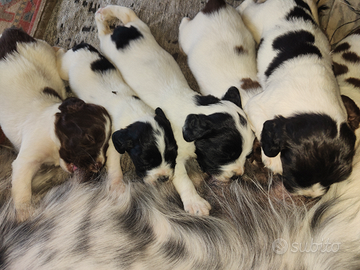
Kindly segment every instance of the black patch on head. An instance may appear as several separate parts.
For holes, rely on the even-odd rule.
[[[105,57],[101,56],[101,58],[91,63],[91,70],[95,72],[99,72],[101,73],[105,72],[109,70],[116,70],[115,66],[107,59]]]
[[[354,78],[350,77],[352,78],[347,78],[345,81],[353,86],[357,88],[360,88],[360,79]]]
[[[175,168],[177,155],[177,151],[178,147],[176,141],[174,137],[173,131],[170,123],[166,117],[164,113],[160,108],[156,108],[155,112],[156,114],[155,118],[154,118],[159,125],[163,130],[165,134],[164,138],[165,140],[165,152],[164,154],[165,162],[169,164],[171,168]]]
[[[143,36],[142,34],[138,29],[133,26],[127,27],[123,26],[119,26],[114,29],[113,35],[112,33],[111,38],[111,40],[116,43],[116,48],[119,49],[123,49],[129,46],[130,42],[144,37]]]
[[[156,144],[154,132],[153,128],[150,123],[139,122],[135,122],[123,129],[117,131],[113,133],[112,138],[114,146],[119,153],[123,154],[127,152],[132,160],[135,166],[136,172],[139,177],[144,177],[148,171],[159,166],[162,162],[162,158],[158,148]]]
[[[59,94],[59,93],[54,90],[54,89],[47,87],[46,86],[43,90],[43,93],[47,95],[52,96],[60,100],[61,101],[63,100]]]
[[[6,58],[8,54],[13,54],[11,53],[17,52],[17,43],[32,43],[37,41],[21,29],[13,28],[8,28],[6,29],[5,29],[0,38],[0,60],[1,60]]]
[[[203,96],[199,95],[197,95],[193,98],[195,98],[195,102],[197,106],[206,106],[214,104],[216,104],[220,103],[220,99],[211,95]]]
[[[351,48],[350,44],[346,42],[344,43],[342,43],[336,46],[336,47],[333,51],[333,53],[338,53],[343,52]]]
[[[184,241],[180,240],[170,239],[162,245],[161,250],[162,248],[162,254],[165,254],[165,257],[171,261],[177,260],[181,260],[188,256],[189,254],[185,244]]]
[[[273,157],[280,153],[283,168],[284,186],[290,190],[301,188],[307,188],[317,183],[327,187],[334,183],[345,180],[351,172],[352,168],[352,161],[354,154],[354,146],[356,137],[350,127],[345,122],[340,125],[340,132],[338,132],[336,122],[327,115],[319,114],[300,114],[292,117],[286,118],[280,116],[265,122],[261,136],[261,145],[266,156]]]
[[[87,43],[82,42],[82,43],[79,44],[72,47],[72,50],[75,52],[81,49],[85,49],[89,51],[94,52],[99,54],[99,51],[91,45]]]
[[[301,19],[305,21],[305,22],[307,21],[313,24],[313,25],[317,25],[314,20],[312,16],[307,13],[303,8],[295,7],[294,6],[294,10],[293,8],[288,14],[287,13],[286,20],[290,21],[292,20]]]
[[[358,63],[360,62],[360,58],[356,53],[352,52],[346,52],[342,54],[342,58],[347,61],[353,63]]]
[[[247,122],[246,118],[238,113],[239,119],[241,125],[246,127],[247,126]]]
[[[274,40],[272,45],[274,50],[278,51],[278,55],[274,58],[266,70],[265,75],[268,77],[278,68],[285,62],[300,56],[315,55],[322,59],[322,55],[320,51],[317,47],[313,45],[315,41],[314,35],[307,31],[302,30],[296,31],[289,32],[283,35],[278,37]]]
[[[210,14],[219,11],[221,9],[226,7],[226,2],[223,0],[209,0],[206,4],[204,8],[203,8],[201,12],[205,14]]]
[[[335,76],[339,76],[347,73],[348,71],[348,67],[346,65],[335,63],[337,62],[333,62],[332,69],[333,67],[333,71]]]
[[[233,118],[228,113],[216,113],[207,116],[202,114],[197,115],[191,114],[187,116],[183,130],[183,136],[186,142],[195,141],[197,161],[204,172],[215,175],[220,173],[220,167],[223,165],[229,164],[238,159],[242,152],[242,144],[243,138],[237,129]]]

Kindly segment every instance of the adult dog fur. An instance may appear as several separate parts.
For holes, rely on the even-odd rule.
[[[161,106],[171,123],[178,146],[178,151],[173,182],[182,199],[186,211],[199,214],[208,214],[210,205],[198,195],[185,169],[185,162],[192,157],[196,157],[201,168],[206,172],[214,175],[219,179],[224,181],[242,174],[246,156],[251,152],[254,136],[246,120],[246,116],[239,106],[241,102],[238,90],[231,87],[221,100],[212,96],[201,96],[190,89],[179,67],[171,55],[161,48],[155,40],[147,25],[138,18],[132,10],[125,7],[115,6],[108,6],[97,11],[96,18],[99,35],[101,50],[119,69],[125,80],[134,91],[148,104],[153,108]],[[107,20],[115,17],[120,19],[124,24],[111,31]]]
[[[247,100],[262,90],[257,80],[256,51],[256,46],[252,35],[243,22],[239,13],[231,6],[222,0],[209,0],[203,9],[192,19],[185,17],[182,20],[179,27],[179,44],[181,49],[187,56],[189,66],[199,86],[201,93],[205,95],[212,95],[221,98],[230,87],[234,86],[239,89],[242,101],[242,106],[246,106]]]
[[[119,71],[108,60],[89,44],[82,43],[65,52],[62,48],[57,53],[57,63],[61,79],[68,80],[73,92],[80,98],[88,102],[101,105],[106,108],[112,118],[112,132],[115,132],[110,140],[107,155],[107,167],[112,190],[118,185],[122,186],[123,174],[120,165],[121,154],[128,153],[134,163],[137,174],[146,182],[150,183],[163,182],[172,177],[177,153],[177,147],[170,124],[160,107],[155,111],[138,98],[135,93],[123,80]]]
[[[262,147],[262,158],[265,165],[276,173],[284,174],[284,183],[291,192],[312,197],[322,196],[331,184],[346,179],[351,172],[354,149],[355,135],[347,123],[347,114],[341,98],[339,88],[332,70],[329,41],[317,24],[317,13],[315,3],[311,0],[270,0],[264,1],[245,0],[238,8],[244,21],[252,33],[256,41],[260,43],[257,58],[259,80],[264,91],[254,97],[247,103],[245,110]]]
[[[250,269],[315,269],[319,270],[358,269],[360,249],[359,245],[360,201],[360,156],[358,151],[354,159],[354,169],[347,180],[332,185],[327,193],[309,210],[295,205],[285,197],[278,200],[273,197],[275,186],[268,190],[260,187],[254,177],[251,181],[235,181],[228,185],[217,186],[212,184],[203,195],[213,206],[212,216],[199,217],[186,214],[180,207],[181,203],[175,191],[166,183],[157,188],[137,182],[128,185],[123,196],[116,198],[109,196],[102,182],[98,185],[80,184],[73,179],[47,193],[35,215],[30,219],[19,225],[12,222],[12,204],[4,204],[0,212],[0,261],[1,269],[62,269],[132,269],[161,270],[214,269],[227,270]]]
[[[44,41],[34,39],[20,29],[6,29],[0,39],[0,92],[1,96],[0,103],[0,124],[5,134],[18,151],[18,155],[12,164],[13,171],[12,176],[12,195],[17,212],[19,221],[27,218],[31,207],[31,180],[42,164],[49,164],[60,165],[65,171],[72,172],[78,168],[90,171],[98,171],[105,162],[105,153],[110,133],[111,120],[106,110],[102,107],[86,103],[78,98],[66,98],[65,87],[57,71],[55,53],[54,49]]]

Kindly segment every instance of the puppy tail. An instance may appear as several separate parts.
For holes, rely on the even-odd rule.
[[[105,16],[114,17],[115,17],[122,21],[123,24],[126,24],[140,19],[138,17],[132,9],[126,7],[114,5],[109,5],[102,9],[101,14],[102,12]]]

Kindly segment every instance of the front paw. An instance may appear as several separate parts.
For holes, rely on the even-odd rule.
[[[15,206],[16,212],[16,218],[17,222],[22,222],[26,220],[33,214],[35,210],[31,204],[23,204]]]
[[[182,198],[183,203],[184,207],[184,210],[188,213],[193,214],[191,215],[205,216],[209,215],[209,212],[211,208],[210,204],[204,199],[199,196],[198,194],[194,194],[194,195],[187,197]]]
[[[275,157],[271,158],[265,155],[263,151],[262,151],[261,155],[264,166],[268,168],[272,171],[277,174],[282,174],[283,172],[282,164],[280,156],[281,155],[280,153]]]

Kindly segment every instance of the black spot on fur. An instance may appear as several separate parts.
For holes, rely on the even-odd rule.
[[[274,58],[266,70],[265,75],[268,77],[278,68],[285,62],[294,58],[302,56],[315,55],[322,59],[322,55],[320,51],[317,47],[313,45],[315,41],[314,35],[307,31],[302,30],[298,31],[289,32],[283,35],[276,38],[273,42],[273,46],[274,50],[278,51],[278,55]]]
[[[236,46],[235,49],[236,54],[241,55],[242,54],[246,54],[247,52],[244,48],[243,46]]]
[[[210,14],[216,12],[222,8],[225,8],[226,6],[226,2],[223,0],[209,0],[206,4],[202,11],[205,14]]]
[[[144,37],[143,36],[142,34],[138,29],[133,26],[127,27],[123,26],[119,26],[114,29],[113,35],[112,33],[111,38],[111,40],[116,43],[116,48],[119,49],[123,49],[129,46],[130,42]]]
[[[199,95],[197,95],[193,98],[195,98],[195,102],[197,106],[206,106],[214,104],[216,104],[220,103],[220,99],[211,95],[203,96]]]
[[[36,40],[25,32],[23,30],[15,28],[8,28],[6,29],[5,29],[0,38],[0,60],[4,59],[6,58],[8,54],[13,54],[11,53],[17,52],[17,43],[31,43],[36,42]]]
[[[351,48],[350,44],[346,42],[341,44],[340,44],[336,46],[336,47],[333,51],[333,53],[338,53],[343,52]]]
[[[111,70],[116,70],[115,66],[108,60],[104,57],[101,57],[101,58],[91,63],[91,70],[95,72],[100,72],[102,73]]]
[[[341,95],[342,100],[346,109],[348,118],[347,117],[347,121],[352,130],[357,130],[355,129],[359,128],[360,120],[360,110],[359,108],[353,100],[347,96],[343,95]]]
[[[308,4],[301,0],[295,0],[295,2],[297,6],[307,10],[307,11],[311,13],[311,10]]]
[[[241,115],[238,113],[239,119],[241,125],[246,127],[247,126],[247,122],[246,118]]]
[[[74,52],[79,50],[81,49],[85,49],[89,51],[99,53],[99,51],[91,45],[87,43],[82,42],[82,43],[79,44],[72,47],[72,49]]]
[[[155,119],[156,121],[163,130],[165,134],[164,138],[165,140],[165,152],[164,154],[165,162],[169,164],[171,168],[175,168],[176,163],[177,151],[178,147],[172,130],[171,124],[166,117],[164,113],[160,108],[156,108],[155,112],[156,114]]]
[[[360,58],[356,53],[352,52],[346,52],[342,54],[342,58],[347,61],[353,63],[358,63],[360,62]]]
[[[43,91],[44,94],[55,97],[61,101],[63,100],[59,94],[59,93],[54,90],[54,89],[47,87],[45,87]]]
[[[135,99],[139,100],[141,99],[137,96],[133,95],[132,97]]]
[[[360,88],[360,79],[354,78],[350,77],[352,78],[347,78],[345,81],[353,86],[357,88]]]
[[[333,71],[335,76],[339,76],[347,73],[348,71],[348,67],[346,65],[335,63],[337,62],[333,62]]]
[[[301,19],[305,21],[311,22],[312,24],[317,25],[314,20],[312,16],[307,13],[304,9],[297,7],[294,8],[294,9],[290,11],[286,17],[286,18],[288,21],[292,20]]]

